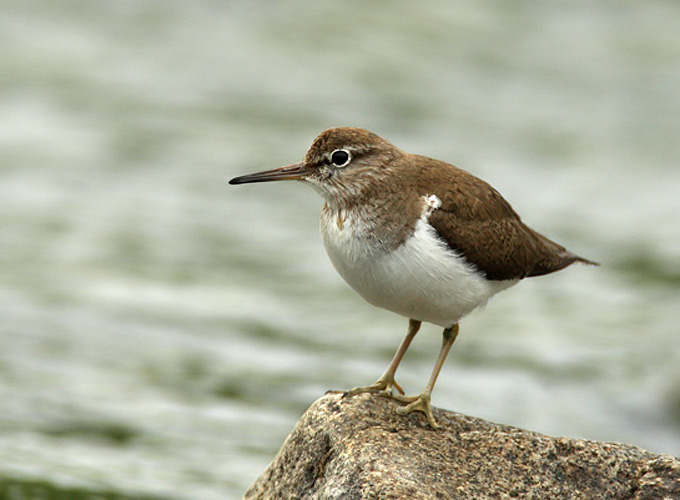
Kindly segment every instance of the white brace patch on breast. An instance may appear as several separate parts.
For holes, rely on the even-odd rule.
[[[425,203],[425,207],[421,215],[421,219],[426,221],[435,209],[439,209],[442,205],[442,200],[433,194],[431,195],[422,196]]]

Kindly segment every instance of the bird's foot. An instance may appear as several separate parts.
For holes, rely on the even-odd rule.
[[[426,416],[430,426],[434,429],[439,429],[439,426],[436,422],[432,413],[430,401],[430,391],[423,391],[419,396],[405,396],[393,395],[392,398],[400,402],[407,403],[407,405],[396,409],[396,412],[401,415],[406,415],[414,411],[422,411]]]
[[[387,374],[383,374],[376,382],[368,386],[360,387],[356,387],[345,392],[344,395],[347,397],[365,393],[373,393],[385,397],[394,398],[393,389],[396,389],[402,396],[404,393],[403,388],[396,382],[393,375]]]

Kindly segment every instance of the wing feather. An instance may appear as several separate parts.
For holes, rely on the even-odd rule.
[[[489,184],[467,172],[451,165],[424,157],[414,156],[414,160],[421,166],[419,191],[423,194],[434,194],[442,200],[442,206],[430,215],[429,222],[448,245],[480,270],[489,280],[508,280],[547,274],[560,270],[577,261],[595,264],[580,257],[525,225],[507,201]],[[441,173],[445,173],[443,183]]]

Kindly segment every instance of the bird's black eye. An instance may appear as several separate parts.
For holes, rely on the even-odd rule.
[[[350,161],[350,155],[348,151],[342,149],[334,150],[331,156],[331,160],[334,165],[338,167],[343,167],[347,165]]]

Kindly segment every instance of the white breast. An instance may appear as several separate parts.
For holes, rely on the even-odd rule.
[[[375,245],[375,238],[368,238],[371,226],[355,213],[350,212],[339,214],[325,208],[321,217],[321,233],[328,254],[335,268],[348,284],[368,302],[374,305],[413,319],[432,323],[448,328],[476,308],[483,305],[496,293],[515,284],[519,280],[497,281],[488,281],[443,242],[427,220],[432,211],[438,208],[440,201],[434,196],[426,197],[422,216],[417,222],[412,236],[394,250],[390,251]],[[340,214],[343,221],[338,223]]]

